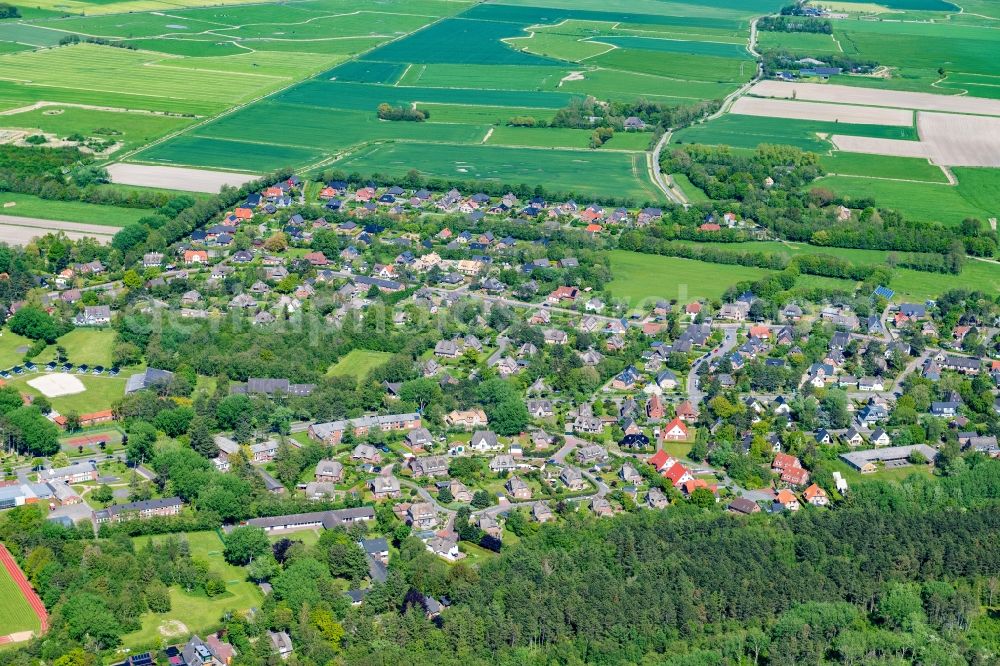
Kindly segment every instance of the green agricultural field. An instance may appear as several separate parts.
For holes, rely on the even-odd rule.
[[[592,134],[591,130],[560,128],[530,128],[501,126],[494,128],[486,144],[491,145],[541,147],[588,148]],[[611,147],[612,139],[607,145]]]
[[[774,32],[760,31],[758,35],[758,52],[782,49],[798,53],[810,53],[817,54],[838,52],[837,44],[831,35],[814,33]]]
[[[4,567],[0,567],[0,636],[5,636],[11,633],[25,631],[39,631],[40,625],[38,618],[10,575]]]
[[[757,0],[746,6],[697,6],[690,16],[673,15],[655,2],[631,0],[627,11],[546,3],[545,7],[422,1],[417,5],[391,0],[374,13],[364,3],[346,2],[363,13],[357,16],[331,0],[312,0],[287,6],[288,17],[274,18],[268,5],[184,10],[156,17],[98,17],[105,34],[129,33],[152,49],[171,49],[170,41],[186,40],[177,68],[203,73],[213,69],[253,73],[254,54],[217,57],[220,40],[232,39],[256,51],[283,47],[308,53],[330,53],[318,44],[368,35],[387,42],[366,52],[344,50],[355,57],[296,85],[136,155],[143,162],[259,171],[278,167],[328,164],[393,173],[415,167],[432,175],[538,183],[587,195],[624,193],[639,200],[662,201],[662,194],[646,181],[644,156],[614,156],[613,152],[646,152],[650,136],[616,135],[595,158],[589,155],[590,131],[546,128],[537,132],[505,127],[510,117],[528,115],[546,121],[575,98],[592,95],[600,99],[633,101],[639,97],[674,105],[724,97],[752,75],[754,69],[745,48],[749,16],[758,9],[772,11],[776,2]],[[381,104],[412,105],[431,112],[427,123],[378,121],[375,110]],[[276,71],[269,62],[259,72],[272,76]],[[547,149],[544,157],[524,150]],[[72,19],[83,26],[88,19]]]
[[[667,55],[661,52],[635,48],[613,50],[588,60],[587,64],[613,70],[618,70],[698,81],[735,84],[730,87],[730,92],[740,84],[751,79],[755,72],[755,65],[750,59],[742,60],[734,58],[680,53]]]
[[[647,179],[645,155],[583,150],[511,148],[495,146],[456,146],[442,144],[396,143],[375,145],[334,163],[337,168],[365,173],[376,172],[402,175],[414,168],[429,176],[474,180],[491,180],[503,183],[545,183],[553,189],[582,196],[608,194],[631,197],[637,201],[655,201],[661,196]]]
[[[360,380],[367,376],[373,369],[382,365],[391,357],[391,353],[354,349],[341,358],[327,370],[327,376],[350,376]]]
[[[503,125],[511,118],[519,116],[530,116],[539,121],[550,121],[557,109],[548,109],[517,107],[501,107],[452,105],[419,103],[418,108],[430,112],[429,124],[440,123],[467,124],[484,126],[489,125]]]
[[[263,143],[232,141],[188,135],[184,135],[157,145],[136,155],[138,161],[177,166],[198,166],[228,170],[259,172],[272,171],[283,167],[306,164],[317,161],[323,155],[319,149],[282,146]]]
[[[404,140],[455,143],[480,143],[488,130],[481,125],[427,122],[381,122],[375,114],[356,111],[338,111],[337,132],[329,132],[329,117],[311,107],[278,103],[264,103],[251,107],[242,113],[230,115],[198,129],[195,135],[236,141],[256,130],[263,136],[274,136],[269,143],[274,146],[285,145],[311,150],[339,151],[364,142],[376,140]]]
[[[686,259],[636,253],[622,250],[613,250],[609,254],[613,279],[607,286],[614,297],[627,300],[632,306],[654,299],[676,299],[680,302],[687,302],[698,299],[719,299],[727,288],[740,281],[758,279],[768,274],[767,270],[758,268],[715,264]]]
[[[871,155],[838,151],[831,155],[821,156],[821,165],[830,174],[863,176],[867,177],[915,180],[931,183],[942,183],[947,184],[948,180],[941,168],[932,164],[927,159]]]
[[[99,365],[109,368],[112,364],[112,350],[116,335],[115,331],[110,328],[88,328],[81,327],[73,330],[58,339],[56,344],[65,348],[69,361],[76,365],[85,364],[90,366]]]
[[[121,227],[134,222],[143,217],[149,215],[153,211],[146,209],[133,209],[74,201],[59,201],[43,199],[32,195],[4,192],[0,196],[0,204],[14,204],[13,206],[5,205],[0,210],[0,214],[6,215],[103,225],[108,225],[110,234],[114,232],[113,227]],[[44,229],[40,229],[39,234],[44,233]]]
[[[0,78],[35,100],[68,101],[117,107],[147,109],[201,114],[221,111],[229,105],[278,86],[284,81],[284,77],[264,75],[249,76],[216,71],[202,72],[171,66],[171,56],[86,44],[0,55]],[[53,91],[62,91],[61,95],[53,96]]]
[[[548,66],[482,65],[471,67],[467,65],[441,63],[443,64],[421,64],[408,66],[396,85],[403,86],[441,87],[450,88],[465,88],[469,87],[508,90],[555,90],[561,87],[560,82],[574,69],[570,64]]]
[[[226,592],[216,597],[208,597],[203,594],[189,594],[176,586],[170,588],[171,610],[165,614],[145,613],[142,617],[142,628],[135,632],[123,636],[123,644],[133,650],[154,646],[161,643],[166,636],[183,640],[192,633],[206,634],[220,627],[223,614],[233,611],[244,611],[261,603],[262,595],[254,584],[246,580],[246,573],[243,568],[230,565],[222,558],[223,543],[215,532],[183,533],[190,546],[192,556],[208,563],[210,571],[221,575],[226,584]],[[165,536],[151,537],[137,537],[133,539],[136,549],[140,549],[150,539],[163,540]]]
[[[834,133],[883,138],[917,140],[916,131],[913,127],[896,127],[775,118],[726,114],[714,120],[683,129],[675,133],[671,139],[671,143],[698,143],[712,145],[728,145],[741,148],[754,148],[763,143],[792,145],[802,149],[823,153],[832,149],[832,144],[816,135],[821,134],[829,135]]]

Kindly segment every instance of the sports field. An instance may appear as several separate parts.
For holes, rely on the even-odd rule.
[[[391,353],[354,349],[341,358],[327,370],[327,376],[350,376],[360,380],[365,377],[375,368],[383,364],[391,357]]]
[[[9,568],[17,568],[16,564],[6,548],[0,545],[0,638],[12,634],[28,631],[41,632],[41,623],[38,612],[44,613],[44,607],[19,571],[12,574]],[[26,594],[32,595],[36,609],[29,601]],[[15,575],[21,580],[15,582]]]
[[[62,414],[73,410],[81,414],[110,409],[115,402],[121,399],[124,394],[126,379],[122,374],[117,377],[95,376],[91,374],[74,375],[78,380],[84,384],[86,390],[82,392],[49,399],[54,409]],[[39,378],[40,374],[30,374],[17,377],[7,381],[7,384],[16,387],[19,391],[36,396],[41,396],[42,392],[28,385],[27,381]]]

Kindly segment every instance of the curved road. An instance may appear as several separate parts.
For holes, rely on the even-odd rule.
[[[668,175],[662,173],[660,166],[660,157],[662,150],[668,143],[672,135],[673,128],[663,134],[647,158],[650,177],[654,184],[673,202],[686,207],[690,205],[685,194]],[[723,101],[718,110],[703,120],[707,121],[715,119],[727,112],[737,98],[745,94],[756,83],[763,77],[763,66],[760,60],[761,54],[756,50],[757,38],[757,24],[759,19],[755,18],[750,22],[750,33],[747,45],[747,51],[754,57],[757,68],[755,75],[746,83],[728,95]]]

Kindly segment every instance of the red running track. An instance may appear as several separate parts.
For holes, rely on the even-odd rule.
[[[39,619],[40,623],[40,634],[44,634],[48,628],[48,615],[43,603],[28,581],[5,545],[0,544],[0,561],[20,590]]]

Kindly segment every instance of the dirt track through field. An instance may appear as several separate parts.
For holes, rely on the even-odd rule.
[[[252,175],[238,173],[189,168],[121,163],[116,163],[106,167],[114,183],[195,192],[216,193],[225,185],[238,187],[254,179]]]
[[[0,563],[6,570],[20,590],[39,619],[40,625],[40,634],[44,634],[48,628],[48,615],[44,605],[39,597],[28,581],[5,545],[0,544]]]
[[[769,80],[759,82],[752,87],[749,94],[761,97],[765,97],[836,103],[942,112],[1000,116],[1000,100],[962,96],[954,96],[876,89],[830,84],[795,83]]]
[[[730,113],[742,115],[836,122],[855,124],[866,124],[908,127],[913,125],[913,115],[911,111],[903,109],[884,108],[776,99],[766,99],[755,97],[742,97],[737,100],[730,109]]]
[[[120,227],[72,222],[17,216],[0,215],[0,242],[5,242],[11,245],[26,245],[33,239],[49,232],[58,231],[64,232],[69,239],[77,240],[87,237],[91,237],[103,244],[108,244]]]

